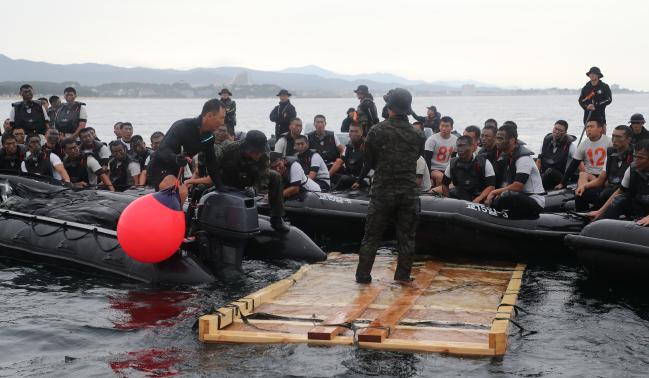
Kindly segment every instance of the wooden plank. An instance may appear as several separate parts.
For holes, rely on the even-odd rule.
[[[506,319],[512,319],[514,315],[514,308],[513,306],[516,302],[520,289],[526,264],[517,264],[506,290],[502,298],[498,311],[498,319],[493,321],[489,334],[489,347],[494,350],[494,355],[505,355],[508,343],[508,333],[509,321]]]
[[[442,264],[438,262],[427,262],[424,267],[419,269],[411,286],[404,286],[402,289],[403,294],[395,300],[395,302],[372,321],[367,328],[358,333],[358,338],[359,342],[382,342],[387,337],[389,328],[395,326],[406,313],[407,313],[424,291],[431,283],[440,270]]]
[[[469,356],[494,356],[494,351],[485,344],[478,343],[456,342],[432,342],[404,340],[386,339],[383,343],[365,342],[359,342],[359,346],[363,348],[379,350],[399,351],[404,352],[435,352]]]
[[[323,321],[323,324],[337,324],[350,322],[358,318],[377,297],[386,286],[375,284],[366,288],[358,295],[350,306],[337,312]],[[341,333],[345,331],[346,328],[339,326],[317,326],[309,330],[307,334],[309,340],[330,340]]]

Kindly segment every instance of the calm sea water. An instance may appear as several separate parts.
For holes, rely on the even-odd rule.
[[[198,342],[193,326],[197,317],[286,276],[298,269],[298,264],[290,261],[268,262],[246,261],[243,266],[249,274],[240,281],[197,287],[156,287],[126,282],[95,272],[61,269],[62,263],[51,265],[42,262],[18,261],[0,257],[0,376],[274,376],[512,376],[646,376],[649,366],[649,301],[645,290],[614,286],[592,279],[572,260],[530,264],[524,278],[519,304],[528,311],[516,320],[526,327],[539,333],[523,337],[512,333],[508,354],[501,358],[462,358],[433,354],[392,353],[361,350],[348,347],[310,347],[303,345],[204,345]],[[573,97],[464,97],[415,100],[416,109],[433,102],[442,113],[452,115],[460,126],[480,123],[488,117],[517,120],[523,138],[535,149],[556,118],[564,118],[576,126],[581,115]],[[196,114],[203,102],[199,100],[137,100],[89,99],[90,124],[98,129],[101,137],[108,137],[114,120],[131,120],[137,132],[147,136],[156,129],[164,130],[175,119]],[[328,116],[331,126],[338,126],[347,107],[354,105],[354,99],[295,99],[298,113],[307,119],[320,112]],[[240,128],[272,130],[267,118],[275,100],[238,100]],[[632,113],[649,106],[649,96],[617,96],[609,112],[609,124],[624,123]],[[0,108],[10,103],[2,99]]]

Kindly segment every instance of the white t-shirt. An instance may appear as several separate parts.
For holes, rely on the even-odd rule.
[[[52,165],[53,169],[53,178],[57,180],[62,180],[62,176],[59,173],[55,168],[59,165],[63,165],[62,161],[59,156],[52,152],[51,154],[50,152],[49,160]],[[26,166],[25,162],[23,161],[21,165],[21,170],[26,173],[28,172]],[[32,154],[28,151],[25,156],[25,158],[28,158]]]
[[[109,159],[111,154],[109,149],[106,145],[102,145],[99,150],[98,153],[99,156],[94,158],[99,159]],[[94,145],[92,148],[85,148],[81,147],[81,151],[84,153],[92,153],[94,152],[93,147],[94,149]]]
[[[326,164],[319,153],[313,153],[311,160],[311,167],[310,171],[313,169],[317,168],[316,179],[322,180],[326,182],[330,185],[330,176]]]
[[[126,142],[121,138],[119,139],[121,143],[125,146],[126,150],[129,151],[131,150],[131,144],[130,142]]]
[[[282,154],[282,156],[287,156],[286,154],[288,142],[287,138],[284,135],[277,140],[275,145],[274,148],[274,152],[278,152]],[[298,155],[297,154],[296,150],[293,155],[292,156]]]
[[[543,195],[545,192],[539,170],[533,160],[530,156],[521,156],[516,162],[516,173],[522,173],[530,175],[524,185],[523,192],[531,195],[529,196],[536,201],[541,207],[545,207],[545,198]]]
[[[312,180],[305,175],[301,165],[297,162],[291,163],[289,174],[289,179],[290,183],[300,183],[301,187],[308,191],[315,192],[320,192],[321,190],[320,186]]]
[[[602,135],[599,140],[594,142],[587,138],[578,146],[573,158],[584,162],[585,172],[595,175],[599,175],[606,166],[607,156],[607,148],[612,146],[610,139],[606,135]]]
[[[425,150],[433,152],[430,164],[432,170],[437,170],[444,171],[456,147],[457,136],[452,134],[446,139],[442,138],[441,133],[435,133],[425,141]]]
[[[98,181],[98,176],[94,173],[102,169],[102,167],[98,161],[92,156],[87,156],[86,163],[89,181],[88,184],[93,185],[97,185]]]
[[[430,176],[430,172],[424,159],[421,155],[417,161],[416,176],[422,175],[421,187],[420,189],[425,192],[429,190],[432,185]]]
[[[627,168],[624,174],[623,178],[621,182],[621,185],[623,188],[628,190],[630,187],[630,168],[631,167]]]

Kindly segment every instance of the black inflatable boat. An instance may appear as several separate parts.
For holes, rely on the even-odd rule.
[[[92,190],[77,190],[35,177],[0,174],[0,249],[3,254],[21,258],[35,256],[67,261],[91,267],[143,282],[196,284],[214,281],[217,275],[240,271],[243,256],[270,259],[294,259],[306,261],[320,261],[326,259],[326,254],[298,229],[292,228],[286,235],[278,234],[272,229],[268,218],[257,214],[254,201],[235,192],[227,193],[210,192],[201,197],[191,223],[191,230],[178,252],[169,259],[157,264],[140,263],[127,256],[117,241],[115,229],[121,212],[134,200],[146,192],[114,193]]]
[[[581,264],[585,266],[588,270],[596,275],[626,280],[649,280],[649,228],[637,225],[634,221],[612,220],[600,220],[587,225],[579,235],[569,235],[565,241],[568,246],[574,249]]]
[[[563,240],[567,234],[579,234],[585,223],[583,218],[569,214],[549,214],[545,213],[534,219],[510,219],[506,214],[482,205],[478,205],[465,201],[426,195],[420,197],[421,203],[421,213],[417,235],[416,246],[419,253],[442,255],[452,255],[456,254],[502,258],[560,255],[565,252]],[[338,243],[344,241],[358,245],[362,238],[369,201],[366,192],[353,192],[337,193],[305,193],[300,199],[286,200],[285,205],[287,217],[293,225],[299,227],[317,242],[327,245],[333,241]],[[393,230],[388,230],[385,237],[387,241],[394,237]],[[267,212],[267,207],[260,205],[260,211]]]
[[[576,186],[572,185],[567,188],[552,191],[548,192],[545,196],[545,203],[544,212],[549,213],[560,213],[567,212],[575,210],[575,206],[574,202],[575,198],[575,187]]]

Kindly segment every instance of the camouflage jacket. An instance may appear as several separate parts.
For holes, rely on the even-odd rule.
[[[237,141],[226,144],[215,145],[216,164],[220,183],[224,185],[238,188],[242,188],[252,186],[259,190],[263,190],[267,189],[270,175],[269,169],[270,165],[269,157],[267,154],[263,154],[260,159],[256,161],[245,156],[241,152],[241,141]]]
[[[413,194],[417,193],[416,167],[418,159],[423,151],[425,137],[423,133],[410,125],[406,116],[395,116],[373,126],[364,142],[364,159],[367,167],[375,170],[371,188],[371,194],[394,193]]]

